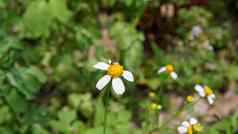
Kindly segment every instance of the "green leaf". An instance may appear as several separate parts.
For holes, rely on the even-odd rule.
[[[2,106],[0,109],[0,124],[6,123],[7,122],[11,120],[12,116],[10,112],[10,110],[8,106]]]
[[[38,124],[34,124],[32,130],[33,134],[50,134],[48,131]]]
[[[23,20],[23,24],[24,36],[32,38],[44,37],[48,37],[49,33],[49,29],[52,22],[53,17],[51,12],[50,11],[50,7],[46,1],[44,0],[35,0],[37,1],[33,1],[27,8],[25,14],[24,12]]]
[[[31,66],[33,67],[26,68],[12,69],[12,71],[11,72],[7,74],[8,80],[13,87],[14,87],[28,99],[33,99],[34,97],[38,92],[39,91],[42,84],[46,82],[47,78],[43,72],[35,67]]]
[[[49,7],[50,11],[53,16],[54,17],[60,21],[60,22],[65,23],[68,21],[71,16],[71,12],[70,11],[67,7],[66,2],[66,0],[50,0],[49,3]]]
[[[134,26],[135,25],[129,25],[125,23],[121,22],[117,22],[112,26],[110,30],[110,34],[112,37],[116,42],[117,47],[120,49],[124,59],[124,63],[127,68],[131,70],[134,69],[134,70],[138,68],[142,61],[143,46],[143,42],[144,38],[142,34],[137,31]]]
[[[66,124],[70,124],[76,117],[76,115],[75,111],[66,109],[64,109],[58,113],[59,120],[65,122]]]
[[[13,130],[11,129],[13,128],[1,126],[0,129],[0,133],[7,134],[15,134]]]
[[[124,2],[126,5],[127,6],[131,6],[131,5],[133,2],[133,0],[124,0]]]
[[[9,39],[5,39],[5,40],[0,42],[1,43],[0,48],[0,67],[5,69],[10,68],[12,68],[13,65],[19,56],[20,52],[23,50],[20,43],[17,41],[11,38],[7,38]]]
[[[61,110],[58,114],[58,120],[54,120],[50,122],[50,124],[52,127],[53,128],[57,131],[65,133],[71,133],[72,129],[72,122],[75,120],[76,116],[76,112],[74,110],[70,110],[67,108],[65,108]]]
[[[28,106],[28,103],[26,99],[20,94],[15,90],[13,88],[5,97],[7,102],[13,110],[14,112],[19,113],[25,112]]]
[[[24,122],[26,122],[25,124],[31,125],[34,124],[39,123],[43,125],[43,124],[47,124],[46,123],[49,119],[49,117],[48,110],[45,108],[38,106],[34,105],[30,105],[29,108],[29,109],[25,114],[24,118]]]

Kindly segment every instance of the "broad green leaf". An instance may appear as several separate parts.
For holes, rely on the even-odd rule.
[[[69,108],[65,108],[61,110],[58,114],[58,120],[52,120],[50,123],[51,126],[54,130],[65,133],[71,133],[73,129],[72,124],[73,120],[74,121],[76,117],[76,112],[73,110],[67,109]]]
[[[133,25],[127,25],[126,23],[118,22],[112,26],[110,30],[110,34],[112,37],[116,42],[117,47],[120,49],[122,56],[123,57],[125,66],[127,66],[127,68],[131,70],[134,69],[134,70],[138,68],[142,61],[137,59],[142,59],[143,47],[143,42],[144,38],[141,33],[138,33]]]
[[[22,51],[22,47],[20,43],[17,41],[11,38],[7,38],[9,39],[6,39],[2,41],[0,41],[1,45],[0,46],[0,67],[5,69],[10,68],[11,68],[16,61],[19,56],[20,52]]]
[[[70,124],[76,117],[76,115],[75,111],[66,109],[64,109],[58,113],[59,120],[65,122],[66,124]]]
[[[49,35],[49,29],[52,22],[53,16],[50,10],[50,6],[48,4],[45,0],[35,0],[37,1],[33,1],[27,8],[25,14],[24,12],[23,20],[23,24],[24,36],[32,38],[44,37],[48,37]]]
[[[66,4],[66,0],[50,0],[49,3],[49,8],[52,15],[54,17],[60,21],[60,22],[65,23],[68,21],[71,15],[71,13],[69,9],[68,9]]]
[[[26,111],[28,107],[28,103],[26,99],[23,97],[25,96],[23,96],[15,90],[14,89],[10,89],[12,90],[5,96],[5,98],[7,102],[13,110],[13,111],[17,113],[21,113]]]
[[[43,72],[37,68],[32,66],[33,67],[26,68],[12,69],[12,71],[11,72],[7,74],[8,79],[11,85],[14,87],[28,99],[32,99],[37,94],[40,89],[41,86],[46,82],[47,78]]]

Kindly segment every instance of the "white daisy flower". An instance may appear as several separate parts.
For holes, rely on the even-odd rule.
[[[212,89],[210,87],[206,86],[202,86],[198,84],[196,85],[195,85],[194,89],[195,87],[195,89],[201,97],[206,97],[208,101],[208,103],[212,105],[213,103],[214,105],[215,95],[216,94],[214,94]]]
[[[203,128],[201,125],[202,124],[199,124],[197,119],[192,117],[187,121],[185,121],[181,123],[181,124],[177,129],[180,134],[192,134],[196,132],[201,132]]]
[[[94,65],[94,69],[95,68],[102,70],[107,71],[107,74],[105,75],[100,79],[98,81],[96,85],[96,87],[98,90],[102,90],[111,80],[112,78],[112,87],[115,93],[119,95],[122,95],[125,91],[125,87],[123,82],[121,78],[122,77],[127,80],[131,82],[135,81],[134,80],[133,74],[130,71],[124,70],[123,66],[118,63],[111,63],[111,61],[109,61],[109,64],[102,62],[98,62],[98,63]]]
[[[176,80],[178,76],[176,72],[175,73],[173,65],[168,64],[168,65],[162,67],[158,70],[158,74],[161,74],[159,73],[165,72],[169,73],[172,78]]]

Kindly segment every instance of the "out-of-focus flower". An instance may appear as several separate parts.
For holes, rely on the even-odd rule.
[[[210,44],[209,40],[206,41],[202,44],[203,48],[208,49],[206,50],[213,51],[214,50],[212,46]]]
[[[149,92],[149,97],[151,98],[153,98],[157,95],[153,92]]]
[[[204,85],[206,86],[202,86],[197,84],[196,86],[195,84],[195,89],[201,97],[206,97],[208,101],[209,104],[214,104],[215,94],[214,94],[212,89],[208,86]]]
[[[199,123],[198,122],[196,118],[191,117],[188,121],[186,121],[182,122],[180,126],[177,128],[179,129],[177,129],[180,134],[193,134],[199,132],[201,132],[203,130],[203,126]]]
[[[163,72],[165,72],[169,73],[172,78],[176,80],[178,76],[177,75],[177,74],[174,70],[174,69],[173,65],[169,64],[168,65],[161,67],[158,71],[159,74]]]
[[[162,17],[170,18],[174,17],[176,10],[176,8],[174,4],[170,3],[166,4],[164,4],[160,6],[160,13]]]
[[[102,90],[111,80],[112,78],[112,87],[116,94],[121,95],[125,92],[125,87],[123,82],[121,78],[119,77],[122,77],[127,80],[131,82],[135,81],[134,80],[133,74],[130,71],[124,70],[124,67],[118,63],[111,63],[111,61],[109,61],[109,64],[102,62],[98,62],[98,63],[94,65],[94,69],[95,68],[102,70],[107,71],[107,74],[105,75],[100,79],[98,81],[96,85],[96,87],[98,90]]]
[[[201,27],[197,25],[193,27],[192,30],[192,37],[194,38],[199,36],[203,31]]]
[[[190,103],[192,103],[194,100],[193,96],[190,95],[186,97],[186,101]]]
[[[162,108],[162,106],[156,103],[151,103],[149,106],[149,110],[152,111],[161,110]]]

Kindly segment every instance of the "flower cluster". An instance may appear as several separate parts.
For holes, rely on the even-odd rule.
[[[102,70],[107,72],[106,73],[102,78],[97,81],[96,87],[98,90],[102,90],[112,79],[112,88],[117,95],[122,95],[125,91],[125,86],[121,78],[123,78],[127,80],[128,81],[132,82],[134,81],[134,77],[132,73],[128,70],[124,70],[123,66],[116,62],[112,63],[110,60],[109,63],[101,62],[99,62],[93,66],[96,67],[94,68]],[[188,121],[183,121],[179,127],[178,128],[178,132],[181,134],[193,134],[202,131],[203,127],[198,121],[196,118],[191,117]],[[209,86],[205,85],[201,85],[197,84],[194,88],[198,93],[200,97],[205,98],[207,99],[209,104],[214,104],[215,96],[214,92],[213,91]],[[169,64],[167,65],[162,67],[158,70],[158,74],[165,72],[169,74],[171,78],[175,80],[179,77],[178,76],[174,69],[173,65]],[[155,92],[149,92],[148,96],[149,96],[152,101],[148,108],[150,111],[154,111],[161,110],[162,106],[157,103],[156,102],[155,96],[156,96]],[[190,103],[194,103],[194,97],[190,95],[186,97],[186,101]],[[199,29],[194,29],[194,33],[199,33]]]
[[[178,132],[181,134],[192,134],[200,132],[203,130],[203,126],[200,124],[198,122],[196,118],[190,118],[189,121],[185,121],[181,123],[181,124],[178,128]],[[198,93],[200,97],[205,98],[207,99],[209,104],[211,105],[214,104],[215,94],[214,94],[212,89],[209,86],[205,85],[203,86],[198,84],[194,86],[195,89]],[[194,101],[194,97],[190,95],[186,97],[186,101],[189,103],[193,103]]]
[[[178,132],[181,134],[192,134],[196,133],[201,132],[203,128],[201,124],[198,123],[197,119],[192,117],[187,121],[182,122],[180,126],[178,128]],[[194,88],[198,93],[200,97],[205,98],[207,99],[209,104],[211,105],[214,104],[215,96],[214,92],[213,91],[209,86],[205,85],[204,86],[196,84]],[[177,73],[174,71],[174,67],[173,66],[169,64],[169,65],[164,66],[159,69],[158,72],[159,74],[163,72],[167,72],[171,77],[172,78],[176,80],[178,76],[177,77]],[[186,97],[186,101],[189,103],[193,103],[195,100],[193,96],[190,95]],[[200,28],[199,30],[199,27],[197,27],[193,30],[193,34],[196,35],[200,34],[202,32]]]

